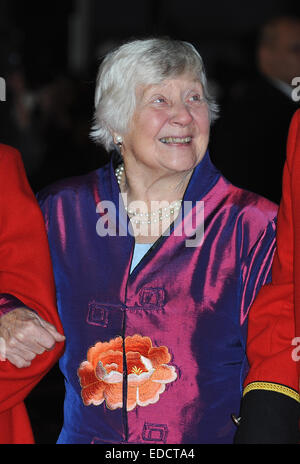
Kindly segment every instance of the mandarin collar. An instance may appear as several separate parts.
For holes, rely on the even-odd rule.
[[[204,197],[216,183],[221,174],[213,164],[210,158],[209,151],[207,150],[204,156],[198,165],[195,167],[185,192],[183,199],[188,201],[199,200]],[[120,156],[117,152],[113,152],[110,163],[111,196],[114,201],[118,203],[120,191],[116,176],[115,175],[115,168],[120,160]]]

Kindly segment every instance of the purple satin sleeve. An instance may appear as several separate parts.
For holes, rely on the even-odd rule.
[[[12,295],[8,294],[0,294],[0,317],[17,308],[17,307],[24,306],[22,302]]]

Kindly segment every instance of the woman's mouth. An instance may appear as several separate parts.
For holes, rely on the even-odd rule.
[[[164,137],[159,139],[160,141],[161,142],[165,144],[188,144],[192,141],[192,137],[190,136],[186,136],[188,137]]]

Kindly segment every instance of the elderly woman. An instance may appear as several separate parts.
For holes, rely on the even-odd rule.
[[[67,342],[60,366],[65,378],[66,388],[64,424],[57,443],[142,443],[146,444],[217,443],[232,443],[236,427],[230,415],[239,411],[242,386],[247,367],[245,354],[247,314],[257,292],[268,279],[274,248],[276,206],[261,197],[234,187],[212,165],[207,150],[211,122],[216,116],[216,107],[208,92],[202,60],[192,44],[166,39],[148,39],[129,42],[108,55],[101,64],[96,85],[94,139],[113,152],[110,164],[87,175],[58,182],[38,195],[47,227],[56,283],[58,308]]]

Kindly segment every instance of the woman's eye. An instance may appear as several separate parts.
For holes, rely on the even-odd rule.
[[[203,98],[201,95],[197,94],[193,95],[189,97],[189,101],[196,102],[200,102],[204,99]]]
[[[154,99],[153,102],[156,103],[165,103],[166,101],[167,100],[163,97],[158,97]]]

